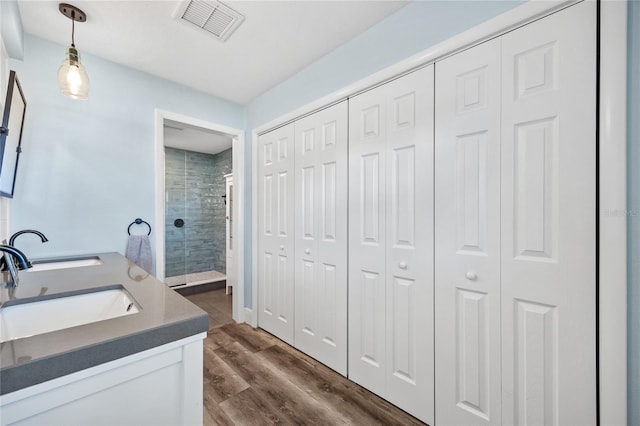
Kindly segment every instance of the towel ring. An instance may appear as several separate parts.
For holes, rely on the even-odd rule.
[[[133,226],[135,224],[141,224],[143,223],[147,225],[149,229],[147,236],[151,234],[151,227],[149,223],[145,221],[140,218],[136,218],[128,227],[127,231],[129,236],[130,234],[131,236],[130,230],[132,225]]]

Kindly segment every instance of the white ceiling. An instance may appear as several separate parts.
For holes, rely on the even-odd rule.
[[[81,53],[88,53],[189,86],[204,92],[242,104],[247,104],[257,96],[291,76],[308,65],[354,37],[407,4],[406,0],[310,1],[224,1],[247,18],[226,42],[222,42],[191,24],[180,22],[175,15],[185,2],[174,0],[71,0],[72,4],[82,9],[87,15],[87,22],[76,24],[76,45]],[[25,32],[65,45],[70,44],[71,22],[58,11],[58,1],[18,0]]]
[[[168,147],[197,152],[212,154],[216,154],[232,147],[232,137],[227,134],[186,124],[165,119],[164,124],[164,145]]]

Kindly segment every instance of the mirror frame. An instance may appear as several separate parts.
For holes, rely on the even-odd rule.
[[[12,177],[6,177],[12,179],[10,193],[3,191],[0,187],[0,196],[13,198],[19,158],[22,151],[21,144],[24,121],[27,104],[20,84],[16,72],[11,70],[9,76],[6,99],[4,107],[4,112],[2,122],[2,126],[0,130],[0,176],[2,176],[2,167],[5,155],[12,155],[15,153],[5,152],[6,141],[9,134],[8,126],[11,114],[21,114],[20,121],[20,127],[18,135],[18,142],[15,154],[14,172]],[[16,93],[20,96],[24,106],[21,111],[12,111],[11,104],[12,106],[13,97]],[[14,132],[18,130],[13,129]]]

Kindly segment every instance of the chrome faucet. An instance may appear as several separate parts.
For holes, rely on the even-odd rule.
[[[21,230],[15,233],[10,237],[9,241],[9,245],[11,246],[15,246],[14,242],[15,242],[16,238],[21,235],[26,233],[30,233],[35,234],[40,237],[42,243],[48,242],[47,238],[44,234],[39,231],[30,229],[24,229],[26,230]]]
[[[16,259],[16,264],[19,270],[27,269],[32,267],[31,263],[23,252],[13,246],[4,244],[0,244],[0,252],[8,253],[14,258],[8,261],[12,263],[8,267],[12,279],[12,283],[8,283],[8,286],[13,287],[17,286],[18,280],[18,274],[14,267],[13,259]]]

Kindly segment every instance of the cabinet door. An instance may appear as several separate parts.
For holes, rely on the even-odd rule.
[[[596,213],[596,49],[596,3],[583,2],[505,35],[502,42],[502,255],[503,423],[510,424],[596,424]]]
[[[349,377],[427,423],[433,423],[433,144],[433,66],[429,66],[358,96],[350,100],[349,179],[349,242]]]
[[[293,214],[294,200],[294,125],[290,124],[260,136],[258,142],[258,201],[259,216],[258,255],[258,318],[259,326],[293,346],[294,330],[294,251],[294,218]]]
[[[306,353],[344,375],[347,373],[347,163],[347,122],[348,116],[347,101],[313,114],[295,122],[295,184],[296,188],[295,229],[295,347]]]
[[[435,229],[436,238],[435,251],[436,266],[435,277],[436,389],[436,424],[441,425],[501,425],[500,334],[500,104],[500,39],[495,39],[446,59],[436,64],[436,79],[435,202],[436,206]]]

